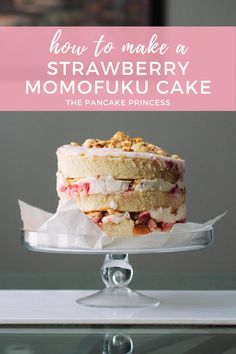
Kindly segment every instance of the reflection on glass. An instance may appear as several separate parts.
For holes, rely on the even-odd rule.
[[[7,354],[90,354],[130,354],[134,353],[151,354],[158,353],[199,354],[210,353],[219,354],[232,354],[236,353],[236,327],[225,327],[177,328],[170,327],[166,328],[150,327],[120,327],[119,329],[102,327],[59,329],[53,328],[35,329],[0,329],[0,353]]]
[[[34,354],[33,348],[27,345],[17,344],[13,345],[11,345],[7,346],[5,350],[5,354]]]
[[[129,354],[133,353],[133,343],[132,338],[128,335],[118,334],[114,335],[110,334],[106,334],[104,338],[102,354]]]

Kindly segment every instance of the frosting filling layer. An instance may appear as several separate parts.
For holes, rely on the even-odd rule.
[[[172,210],[169,206],[169,208],[159,208],[155,210],[145,211],[140,213],[136,213],[122,212],[124,213],[115,212],[111,213],[107,212],[96,212],[86,213],[98,226],[102,228],[107,223],[116,225],[124,222],[128,220],[133,221],[134,233],[146,233],[159,230],[164,231],[169,231],[175,223],[184,222],[186,221],[186,208],[185,203],[176,210]]]
[[[61,173],[57,173],[57,191],[60,193],[66,193],[70,199],[77,196],[76,195],[80,193],[89,194],[108,194],[112,193],[117,194],[132,190],[138,192],[153,191],[170,192],[175,193],[179,191],[184,191],[184,185],[182,179],[178,180],[175,184],[161,178],[152,179],[152,180],[147,179],[133,180],[123,180],[115,179],[111,176],[99,177],[90,177],[78,179],[77,178],[71,179],[67,178],[65,179]]]

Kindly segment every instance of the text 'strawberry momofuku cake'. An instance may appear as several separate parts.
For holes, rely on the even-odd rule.
[[[183,183],[184,161],[179,156],[169,154],[160,147],[147,143],[141,138],[131,138],[122,132],[118,132],[109,140],[88,139],[81,145],[74,143],[60,147],[57,151],[58,164],[57,181],[57,191],[61,202],[72,199],[76,200],[79,208],[110,236],[118,236],[146,234],[155,231],[169,231],[175,223],[186,221],[186,191]]]

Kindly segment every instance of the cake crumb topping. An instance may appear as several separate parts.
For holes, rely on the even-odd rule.
[[[121,149],[128,152],[140,152],[153,153],[158,155],[167,157],[171,157],[175,159],[182,159],[178,155],[174,154],[172,155],[160,147],[156,145],[145,142],[143,138],[137,137],[132,138],[125,134],[124,132],[118,131],[111,138],[107,140],[93,139],[86,139],[82,145],[87,148],[114,148]],[[71,142],[71,146],[79,146],[81,145],[75,142]]]

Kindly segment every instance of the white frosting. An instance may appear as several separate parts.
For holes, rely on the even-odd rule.
[[[111,176],[108,176],[104,177],[98,177],[100,178],[93,177],[89,177],[81,179],[76,183],[90,183],[90,187],[89,194],[98,194],[121,193],[127,191],[129,187],[129,181],[116,180]]]
[[[115,179],[111,176],[108,176],[104,177],[88,177],[76,180],[76,179],[71,181],[71,185],[81,184],[85,183],[89,183],[90,187],[89,190],[89,194],[106,194],[113,193],[115,194],[124,192],[128,190],[130,181],[121,180],[117,180]],[[62,174],[58,172],[57,175],[57,189],[60,189],[61,186],[65,185],[65,181],[66,181]]]
[[[57,172],[56,177],[57,177],[56,180],[56,187],[57,191],[60,191],[61,187],[63,187],[65,184],[65,179],[63,175],[59,172]]]
[[[136,158],[134,157],[140,158],[157,160],[160,159],[166,161],[172,161],[177,164],[180,169],[183,169],[185,161],[183,160],[173,158],[155,154],[154,153],[146,152],[123,151],[122,149],[116,148],[88,148],[84,146],[79,146],[66,145],[59,147],[57,150],[57,155],[76,155],[83,156],[81,155],[92,156],[109,156],[116,157],[125,156],[129,158]]]
[[[178,209],[176,214],[172,214],[171,211],[171,207],[167,208],[159,208],[155,210],[151,210],[149,211],[152,218],[158,222],[161,222],[174,223],[179,220],[187,218],[186,217],[186,206],[187,205],[183,204]]]
[[[88,177],[77,180],[71,181],[71,184],[89,183],[90,187],[89,190],[89,194],[108,194],[112,193],[117,194],[122,193],[128,191],[130,186],[131,180],[121,180],[115,179],[111,176],[105,176],[103,177]],[[137,180],[133,187],[133,190],[139,192],[152,191],[156,191],[167,192],[174,188],[177,185],[181,189],[185,188],[182,180],[180,180],[174,184],[161,178],[157,178],[152,180],[145,179]],[[64,186],[65,180],[62,174],[58,172],[57,177],[57,188],[59,191],[61,186]]]
[[[124,221],[125,220],[126,220],[130,219],[130,215],[129,212],[123,212],[125,213],[113,214],[109,215],[102,218],[102,222],[105,223],[111,222],[115,224],[118,224]]]
[[[181,189],[183,189],[184,188],[183,181],[181,180],[174,184],[161,178],[157,178],[152,180],[144,179],[142,180],[134,186],[134,190],[139,192],[150,191],[155,191],[157,190],[163,192],[167,192],[174,188],[176,185]]]

